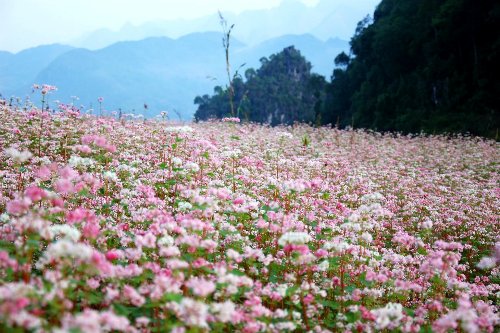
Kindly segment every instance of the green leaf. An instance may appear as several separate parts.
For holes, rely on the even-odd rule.
[[[170,293],[166,293],[162,298],[165,302],[174,302],[179,303],[182,301],[183,297],[183,295],[181,294]]]
[[[294,285],[294,286],[289,287],[286,291],[285,296],[289,297],[293,295],[299,288],[299,287]]]
[[[336,302],[331,300],[321,300],[318,302],[324,306],[328,307],[333,310],[338,310],[340,306],[339,303]]]

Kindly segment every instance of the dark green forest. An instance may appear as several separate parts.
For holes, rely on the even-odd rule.
[[[500,2],[491,0],[382,0],[373,14],[360,21],[350,42],[350,54],[340,53],[332,62],[333,73],[329,83],[323,76],[312,73],[311,64],[292,46],[277,54],[261,59],[260,69],[247,69],[242,77],[236,74],[233,80],[235,115],[244,120],[275,125],[292,123],[296,121],[320,125],[374,129],[380,131],[397,131],[405,133],[466,133],[498,139],[500,94]],[[215,87],[213,96],[199,96],[194,99],[199,108],[195,114],[196,121],[230,116],[229,88]]]

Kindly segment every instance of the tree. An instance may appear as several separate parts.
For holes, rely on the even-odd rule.
[[[373,19],[366,18],[359,23],[351,42],[351,57],[341,53],[335,59],[336,67],[333,72],[331,84],[327,86],[327,95],[322,117],[331,121],[336,118],[341,127],[353,124],[357,127],[366,127],[386,131],[421,132],[469,132],[473,134],[494,137],[499,126],[500,87],[498,83],[500,55],[500,3],[492,0],[477,1],[467,0],[412,0],[408,1],[382,0],[374,12]]]
[[[257,70],[247,69],[245,73],[246,82],[239,77],[234,80],[234,102],[247,120],[262,123],[268,123],[272,125],[283,124],[291,124],[296,121],[308,122],[312,123],[316,122],[321,118],[322,100],[324,96],[324,87],[326,83],[323,77],[311,74],[311,64],[292,45],[281,52],[261,59],[261,67]],[[203,120],[211,118],[220,118],[226,115],[217,110],[228,110],[220,97],[228,93],[227,89],[216,91],[211,98],[205,99],[198,97],[194,102],[199,105],[195,116],[195,120]]]

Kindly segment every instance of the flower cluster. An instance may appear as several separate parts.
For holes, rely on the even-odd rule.
[[[253,124],[199,123],[188,126],[171,123],[168,119],[145,121],[123,117],[119,120],[65,112],[43,113],[37,109],[21,112],[0,104],[0,331],[48,332],[314,332],[437,331],[495,332],[500,324],[498,315],[500,262],[498,145],[494,142],[468,137],[406,136],[310,127],[305,125],[272,128]]]

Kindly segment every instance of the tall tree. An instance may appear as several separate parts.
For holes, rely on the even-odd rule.
[[[499,126],[500,87],[498,83],[500,38],[500,2],[491,0],[474,1],[470,0],[382,0],[374,12],[373,21],[367,18],[360,22],[351,41],[351,55],[340,54],[337,58],[322,117],[332,123],[336,117],[341,126],[351,125],[385,130],[411,132],[468,132],[479,135],[494,137]]]

